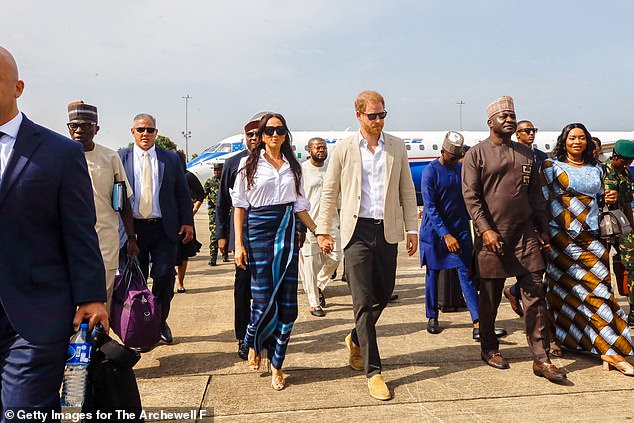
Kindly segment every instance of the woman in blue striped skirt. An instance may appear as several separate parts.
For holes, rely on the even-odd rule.
[[[258,129],[258,138],[256,146],[249,155],[241,160],[232,195],[234,210],[234,225],[236,234],[235,261],[237,266],[244,268],[248,265],[251,272],[252,307],[245,342],[250,347],[248,363],[253,370],[259,370],[262,350],[266,348],[272,369],[272,385],[275,390],[285,389],[282,367],[291,331],[297,316],[298,246],[296,223],[297,218],[310,230],[314,231],[316,226],[308,214],[310,204],[303,195],[301,168],[291,147],[291,136],[283,116],[275,113],[268,113],[262,117]]]

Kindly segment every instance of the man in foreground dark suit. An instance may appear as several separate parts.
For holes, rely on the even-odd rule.
[[[131,131],[136,145],[119,151],[129,182],[134,192],[132,203],[135,230],[140,251],[138,258],[144,275],[148,278],[150,258],[152,263],[151,275],[153,280],[152,291],[161,307],[162,313],[161,339],[170,345],[173,341],[173,337],[167,322],[171,301],[174,295],[175,273],[174,267],[176,260],[178,242],[185,244],[193,239],[193,220],[192,201],[181,162],[175,152],[167,151],[155,145],[155,140],[158,133],[155,118],[147,114],[139,114],[134,119]]]
[[[91,327],[99,322],[108,330],[108,318],[105,306],[105,271],[94,226],[96,221],[91,182],[81,145],[32,122],[18,110],[17,101],[25,85],[19,78],[15,60],[7,50],[0,47],[0,315],[1,403],[3,420],[8,410],[26,409],[44,411],[59,409],[59,393],[70,335],[87,318]]]

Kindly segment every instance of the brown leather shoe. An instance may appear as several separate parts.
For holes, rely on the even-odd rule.
[[[383,379],[381,374],[377,374],[368,379],[368,386],[370,394],[373,398],[384,401],[390,400],[392,397],[390,392],[388,388]]]
[[[490,366],[499,369],[509,369],[510,367],[509,363],[503,358],[499,352],[493,352],[487,353],[481,352],[481,356],[482,360]]]
[[[345,339],[345,342],[349,351],[349,365],[355,370],[360,371],[365,369],[365,364],[363,358],[361,354],[360,347],[358,346],[352,341],[351,334],[348,334]]]
[[[503,291],[504,296],[508,299],[509,302],[512,309],[518,316],[523,317],[524,315],[523,309],[521,303],[518,298],[512,295],[510,289],[510,287],[506,287]]]
[[[533,361],[533,373],[537,376],[544,377],[550,381],[554,382],[558,382],[562,381],[568,377],[549,361],[542,363],[537,361]]]

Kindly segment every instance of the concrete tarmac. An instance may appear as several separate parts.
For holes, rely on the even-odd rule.
[[[349,368],[344,340],[353,325],[351,298],[346,284],[340,280],[341,266],[337,279],[326,288],[327,315],[321,318],[310,316],[306,296],[300,284],[298,291],[299,315],[293,330],[285,363],[286,389],[280,392],[273,391],[267,371],[252,372],[236,354],[237,346],[233,329],[233,264],[220,262],[217,267],[209,267],[207,216],[201,212],[196,218],[198,238],[204,245],[201,253],[190,261],[185,284],[187,293],[174,295],[169,321],[174,337],[173,345],[160,344],[144,355],[135,368],[144,407],[168,411],[203,410],[214,413],[213,422],[261,422],[265,421],[376,422],[622,422],[634,419],[634,380],[615,371],[604,372],[597,356],[567,353],[565,358],[551,360],[568,374],[568,384],[559,386],[534,375],[522,320],[514,314],[504,297],[500,308],[496,326],[505,328],[510,334],[501,340],[501,353],[510,361],[510,370],[496,370],[481,362],[479,344],[472,340],[472,324],[467,310],[440,314],[441,333],[433,336],[426,331],[424,273],[418,263],[418,254],[409,258],[401,244],[395,292],[400,298],[385,309],[377,328],[385,381],[393,394],[392,401],[382,402],[369,397],[365,375]],[[619,297],[620,304],[627,312],[627,299]],[[213,421],[209,417],[197,421]]]

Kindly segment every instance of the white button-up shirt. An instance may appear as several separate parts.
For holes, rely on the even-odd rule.
[[[297,194],[293,170],[283,156],[284,162],[279,171],[264,158],[264,150],[261,150],[254,179],[254,185],[248,190],[246,172],[244,168],[248,156],[241,159],[239,164],[238,171],[231,195],[234,207],[244,208],[265,206],[294,203],[294,212],[299,212],[305,210],[310,210],[310,204],[304,194],[302,181],[300,181],[300,192]]]
[[[139,212],[140,194],[142,191],[142,180],[144,160],[143,154],[144,150],[139,147],[135,144],[133,147],[134,159],[133,157],[134,171],[134,193],[132,205],[133,213],[133,217],[137,219],[156,218],[161,218],[162,216],[159,203],[159,192],[160,192],[158,172],[159,168],[155,146],[153,146],[148,150],[150,162],[152,169],[152,214],[148,217],[143,217]]]
[[[361,196],[359,213],[359,217],[383,220],[384,216],[385,186],[386,163],[385,144],[382,132],[379,138],[378,145],[375,149],[374,154],[368,149],[368,143],[359,130],[359,142],[361,155],[362,169],[362,177]]]
[[[22,112],[19,112],[14,118],[2,125],[0,125],[0,132],[5,133],[0,138],[0,180],[3,176],[14,146],[23,118]]]

